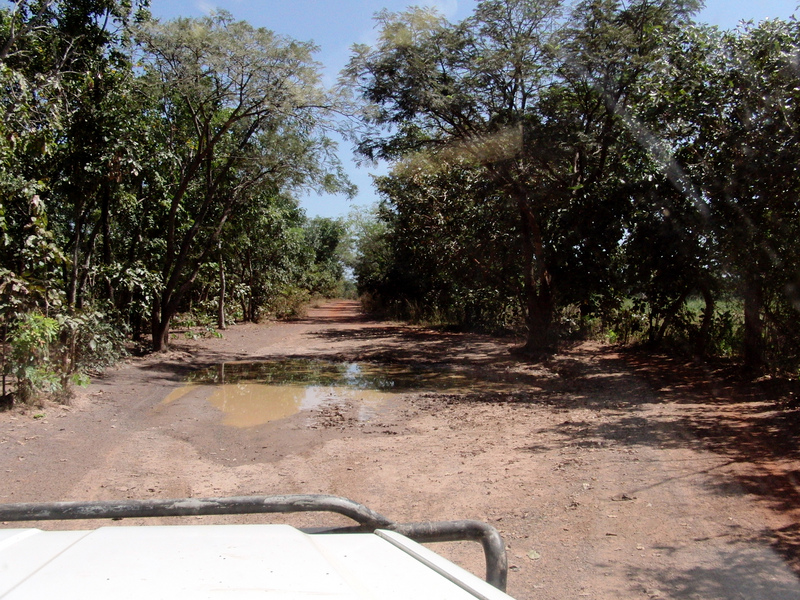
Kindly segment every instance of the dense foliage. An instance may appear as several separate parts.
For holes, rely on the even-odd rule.
[[[725,32],[693,22],[698,0],[483,0],[463,22],[451,23],[429,8],[377,15],[380,33],[375,46],[357,46],[343,77],[346,90],[322,87],[312,45],[234,20],[226,13],[160,23],[149,18],[146,0],[17,0],[0,4],[0,303],[3,393],[29,400],[44,391],[58,393],[116,358],[131,339],[163,351],[177,326],[196,334],[224,329],[230,320],[290,314],[313,295],[342,294],[351,271],[370,305],[399,315],[484,329],[525,331],[527,354],[548,356],[560,337],[592,331],[614,340],[669,344],[690,353],[735,356],[754,368],[800,366],[800,61],[800,23],[775,19]],[[375,182],[383,201],[373,214],[355,214],[349,221],[305,217],[295,197],[306,190],[353,193],[328,136],[342,113],[353,115],[353,97],[363,110],[355,141],[363,158],[390,160],[393,170]]]
[[[366,238],[359,283],[374,305],[409,315],[471,326],[506,328],[512,318],[527,334],[526,353],[542,356],[552,351],[558,336],[593,329],[613,339],[675,345],[690,353],[741,356],[748,366],[800,366],[800,231],[800,68],[800,22],[771,20],[724,32],[691,21],[700,3],[687,0],[483,0],[469,18],[454,24],[424,8],[379,15],[380,36],[374,47],[358,46],[347,70],[348,80],[367,105],[358,149],[365,157],[392,160],[393,171],[377,183],[383,199],[374,233]]]
[[[332,115],[344,108],[342,99],[321,85],[313,46],[235,21],[226,13],[162,23],[150,19],[145,2],[116,0],[20,0],[0,5],[0,277],[3,396],[9,375],[17,397],[27,401],[42,392],[59,392],[120,355],[127,335],[137,339],[148,335],[155,350],[168,347],[170,326],[178,314],[182,326],[224,327],[229,318],[256,320],[265,314],[289,314],[314,294],[334,293],[344,273],[337,249],[346,236],[341,222],[323,219],[308,221],[297,205],[296,194],[307,189],[352,193],[327,134],[333,125]]]

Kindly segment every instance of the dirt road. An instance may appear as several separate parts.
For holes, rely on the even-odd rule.
[[[800,499],[796,477],[800,472],[796,411],[777,410],[778,404],[793,401],[793,391],[771,389],[767,383],[734,385],[698,367],[618,352],[590,343],[566,350],[545,365],[528,364],[508,352],[511,342],[478,335],[445,333],[364,319],[353,302],[337,302],[309,312],[308,318],[292,323],[233,326],[222,339],[178,340],[170,353],[133,360],[97,379],[70,406],[0,413],[0,501],[8,502],[299,493],[326,493],[350,497],[398,521],[477,519],[493,523],[507,540],[510,564],[508,593],[519,599],[711,599],[750,598],[764,600],[799,598]],[[364,417],[358,402],[340,399],[278,421],[243,428],[225,424],[220,410],[195,393],[164,403],[192,369],[228,361],[287,357],[321,358],[372,363],[446,366],[506,386],[500,391],[400,392]],[[445,544],[435,549],[482,575],[481,549],[469,544]],[[285,519],[306,526],[312,516]]]

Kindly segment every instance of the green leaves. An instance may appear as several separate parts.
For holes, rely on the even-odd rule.
[[[457,194],[465,206],[470,203],[493,214],[516,214],[516,223],[502,225],[520,252],[499,268],[505,273],[516,268],[516,280],[525,281],[525,292],[520,301],[526,312],[530,346],[547,343],[555,302],[570,302],[614,284],[614,261],[630,206],[629,183],[647,160],[642,134],[631,126],[630,108],[640,99],[640,79],[658,58],[664,32],[676,29],[696,3],[586,1],[571,6],[554,0],[488,0],[480,3],[472,16],[456,26],[439,20],[431,24],[415,11],[379,17],[384,33],[372,52],[360,49],[347,70],[364,99],[374,105],[368,113],[376,127],[362,135],[359,148],[366,156],[396,160],[403,166],[394,172],[398,187],[383,184],[390,202],[397,202],[403,229],[396,232],[410,241],[419,232],[411,215],[406,213],[407,193],[400,190],[417,176],[446,177],[462,169],[476,169],[489,185],[480,195]],[[445,195],[448,185],[440,182],[435,189]],[[399,31],[405,32],[402,44],[395,43]]]
[[[59,331],[59,324],[57,320],[35,312],[27,312],[17,317],[9,333],[11,371],[17,379],[17,395],[22,402],[30,402],[39,392],[54,392],[60,390],[60,384],[57,366],[51,362],[50,345],[56,341]]]
[[[150,206],[158,217],[148,235],[163,240],[162,251],[151,264],[161,273],[163,288],[154,303],[154,344],[157,349],[164,347],[169,322],[205,267],[212,261],[211,250],[222,240],[235,213],[254,210],[276,197],[309,187],[351,194],[351,187],[332,152],[333,144],[324,132],[334,111],[345,108],[340,98],[319,86],[318,65],[312,60],[314,45],[289,39],[232,19],[228,13],[220,12],[201,19],[179,19],[165,23],[147,23],[138,28],[137,35],[145,53],[142,63],[161,129],[170,133],[162,141],[169,160],[159,166],[166,185]]]

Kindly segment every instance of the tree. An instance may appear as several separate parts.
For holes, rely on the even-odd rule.
[[[524,351],[542,356],[552,350],[551,326],[556,305],[577,288],[576,274],[590,271],[589,283],[605,284],[612,257],[621,238],[624,212],[630,207],[620,190],[628,164],[623,160],[638,140],[625,124],[626,109],[635,99],[638,82],[658,55],[662,31],[684,24],[698,3],[642,0],[623,4],[609,0],[578,2],[565,20],[563,4],[555,0],[487,0],[479,4],[473,16],[454,26],[426,10],[379,15],[382,33],[376,49],[358,48],[347,72],[365,100],[373,105],[368,114],[376,128],[362,136],[359,148],[365,156],[437,165],[465,159],[485,172],[500,193],[491,197],[510,204],[516,210],[522,249],[520,271],[524,280],[527,339]]]
[[[26,222],[25,209],[34,193],[39,193],[50,207],[51,227],[65,239],[65,246],[71,256],[68,299],[71,306],[75,304],[77,275],[83,263],[87,244],[83,243],[100,191],[111,175],[118,175],[128,165],[120,164],[119,155],[126,142],[116,135],[114,121],[126,122],[118,108],[126,104],[123,90],[131,72],[130,63],[125,53],[125,25],[142,16],[140,3],[123,3],[112,0],[85,0],[78,2],[29,2],[21,0],[0,12],[0,68],[5,81],[3,155],[2,161],[9,226],[19,218]]]
[[[744,304],[742,352],[746,366],[759,369],[768,361],[795,360],[798,338],[792,334],[798,309],[797,283],[800,278],[800,248],[797,243],[798,235],[798,148],[797,76],[794,57],[800,42],[800,29],[795,21],[768,20],[758,25],[747,24],[734,31],[721,32],[709,27],[689,26],[665,41],[665,60],[653,76],[647,120],[661,122],[660,132],[670,149],[672,187],[681,193],[659,208],[678,221],[683,232],[680,248],[696,267],[684,264],[683,276],[706,296],[706,319],[713,303],[708,288],[731,286]]]
[[[295,200],[284,195],[272,198],[265,198],[237,212],[226,226],[223,244],[223,253],[227,267],[229,287],[236,296],[241,306],[243,319],[254,323],[275,303],[276,299],[302,286],[311,264],[311,253],[305,242],[304,217]]]
[[[356,291],[361,296],[362,302],[369,311],[376,308],[366,295],[375,293],[387,277],[387,273],[394,261],[392,251],[387,239],[389,227],[385,219],[381,217],[381,211],[378,204],[365,209],[353,209],[348,216],[348,231],[353,244],[352,254],[349,258],[348,265],[352,270],[356,283]]]
[[[796,170],[800,155],[800,90],[795,56],[800,43],[800,23],[768,20],[756,26],[750,25],[724,36],[714,84],[719,95],[713,112],[699,119],[703,142],[700,176],[709,205],[710,218],[721,252],[726,258],[725,266],[739,279],[744,303],[744,357],[746,365],[759,369],[766,361],[766,322],[775,335],[772,347],[796,348],[798,337],[792,335],[800,306],[800,245],[797,238],[800,233],[800,176]],[[780,338],[791,339],[792,343],[785,347]]]
[[[391,251],[391,261],[372,272],[359,268],[361,290],[370,294],[375,303],[383,302],[400,316],[444,320],[456,324],[497,330],[511,324],[509,317],[519,316],[523,296],[522,283],[517,266],[521,252],[515,212],[493,195],[498,194],[495,186],[484,177],[482,169],[454,166],[446,170],[432,171],[428,169],[396,169],[392,176],[378,178],[376,184],[384,202],[380,215],[388,227],[385,239]],[[373,250],[370,258],[376,262],[382,257]],[[370,248],[362,243],[362,253]]]
[[[708,218],[708,207],[697,171],[698,150],[706,142],[699,135],[700,124],[715,106],[713,64],[720,49],[717,42],[721,34],[714,28],[685,23],[681,27],[666,29],[660,33],[658,44],[662,49],[638,83],[637,101],[626,110],[625,120],[635,142],[642,150],[635,162],[629,154],[627,172],[621,174],[632,203],[624,222],[625,234],[620,244],[621,297],[633,298],[638,306],[645,307],[649,317],[648,342],[655,345],[660,344],[690,297],[699,294],[706,301],[700,328],[691,332],[694,342],[690,351],[703,356],[709,344],[716,300],[723,287],[719,264],[719,253]]]
[[[157,99],[165,146],[169,151],[170,165],[165,165],[166,196],[157,200],[163,208],[158,224],[163,230],[163,250],[158,257],[162,286],[152,308],[152,337],[154,349],[161,350],[168,345],[169,323],[206,262],[210,261],[224,226],[235,210],[262,196],[253,191],[267,185],[278,192],[314,185],[333,191],[347,191],[347,185],[331,153],[332,145],[323,132],[338,100],[320,87],[317,66],[312,60],[313,45],[282,38],[264,29],[256,29],[221,12],[210,17],[148,24],[137,33],[144,50],[143,63],[152,94]]]
[[[326,296],[332,296],[338,293],[342,286],[345,266],[343,256],[345,246],[348,244],[347,229],[343,220],[320,217],[309,219],[305,226],[305,241],[313,255],[311,267],[308,277],[308,288],[311,293]]]
[[[83,235],[91,228],[100,184],[109,177],[103,171],[119,142],[109,136],[101,123],[107,115],[109,91],[131,71],[125,56],[125,25],[142,16],[141,3],[110,0],[83,0],[75,2],[17,0],[0,8],[0,84],[4,88],[0,106],[0,192],[3,198],[0,220],[0,270],[3,274],[2,290],[3,338],[8,330],[19,373],[37,373],[37,363],[63,385],[71,373],[83,367],[78,355],[85,350],[70,342],[87,332],[94,320],[75,313],[77,284],[80,274],[86,279],[95,240],[108,238],[95,226],[91,243],[85,243]],[[20,362],[26,346],[39,338],[46,346],[28,360]],[[35,387],[21,378],[16,393],[23,397]],[[50,369],[57,363],[61,373]],[[59,346],[58,354],[48,346]],[[50,326],[56,324],[55,336]]]

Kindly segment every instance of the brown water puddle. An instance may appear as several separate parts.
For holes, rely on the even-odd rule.
[[[338,363],[316,360],[292,359],[277,361],[251,362],[229,362],[195,372],[188,379],[185,385],[173,391],[163,400],[163,404],[169,404],[189,394],[198,395],[223,413],[223,424],[243,428],[257,426],[329,404],[348,402],[358,407],[358,418],[365,422],[382,406],[389,402],[399,393],[411,391],[439,390],[458,391],[481,389],[496,389],[499,385],[477,380],[467,374],[447,370],[419,369],[390,365],[371,365],[360,363]]]

